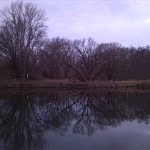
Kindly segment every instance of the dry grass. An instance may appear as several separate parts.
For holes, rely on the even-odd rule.
[[[0,83],[0,87],[2,88],[6,87],[4,88],[72,88],[70,89],[79,88],[128,88],[145,89],[150,89],[150,80],[141,80],[137,81],[133,80],[123,81],[99,81],[83,82],[68,80],[23,80],[25,81],[19,80],[15,80],[11,81],[1,81]]]

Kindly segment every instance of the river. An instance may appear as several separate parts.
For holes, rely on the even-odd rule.
[[[97,89],[95,90],[63,90],[59,89],[47,90],[38,89],[36,90],[4,90],[0,91],[0,150],[40,150],[38,149],[46,150],[149,150],[150,148],[150,92],[146,91],[118,91]]]

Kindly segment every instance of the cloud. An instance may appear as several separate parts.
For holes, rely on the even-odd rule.
[[[115,41],[120,43],[124,45],[143,46],[150,44],[150,33],[149,29],[150,25],[150,11],[149,7],[150,5],[150,1],[146,0],[32,0],[32,2],[37,4],[40,7],[46,11],[47,16],[49,19],[47,23],[48,27],[49,27],[48,34],[50,38],[57,36],[65,37],[73,39],[80,38],[78,39],[92,37],[99,42],[111,42]],[[9,0],[1,1],[1,8],[10,2]],[[28,0],[23,0],[26,1]]]

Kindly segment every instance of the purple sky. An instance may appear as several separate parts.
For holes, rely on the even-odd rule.
[[[48,34],[50,38],[58,36],[67,38],[72,39],[79,39],[91,37],[95,39],[98,43],[105,42],[118,42],[125,46],[143,46],[150,45],[150,0],[24,0],[24,2],[32,2],[38,5],[38,6],[46,11],[46,15],[48,19],[47,23],[48,29]],[[6,6],[10,5],[13,0],[0,0],[0,10]]]

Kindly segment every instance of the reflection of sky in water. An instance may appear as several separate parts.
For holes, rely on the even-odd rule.
[[[107,91],[103,92],[99,90],[89,91],[84,91],[64,92],[58,91],[49,91],[45,93],[24,93],[20,94],[6,93],[0,93],[0,150],[37,150],[41,149],[48,150],[120,150],[146,150],[150,149],[150,123],[149,125],[150,117],[150,92],[121,92]]]
[[[105,130],[100,131],[99,129],[94,135],[89,136],[78,134],[73,134],[71,130],[67,131],[65,135],[63,136],[57,136],[53,135],[53,136],[48,133],[47,134],[47,143],[48,143],[45,148],[45,149],[49,147],[50,149],[57,150],[100,150],[98,149],[107,150],[146,150],[150,149],[150,125],[146,125],[145,123],[137,123],[137,121],[129,122],[125,121],[124,123],[123,121],[119,127],[109,127]]]

